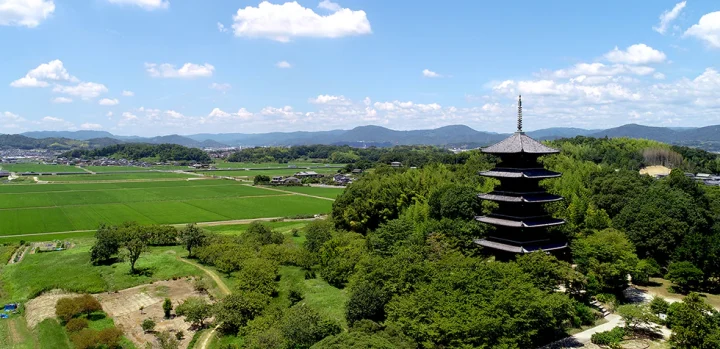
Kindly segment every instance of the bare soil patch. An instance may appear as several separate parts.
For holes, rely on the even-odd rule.
[[[151,333],[144,333],[141,327],[142,321],[148,318],[153,319],[156,323],[155,331],[168,331],[172,333],[180,331],[185,332],[185,338],[181,342],[181,348],[187,347],[195,332],[189,323],[185,322],[183,317],[175,317],[165,320],[162,305],[165,298],[171,298],[174,308],[186,299],[193,296],[207,297],[195,291],[189,279],[169,281],[162,281],[147,285],[143,285],[111,293],[104,293],[95,295],[102,305],[104,310],[125,333],[127,337],[140,347],[149,342],[155,344],[155,336]]]
[[[26,313],[25,315],[27,323],[30,328],[34,328],[39,323],[46,319],[55,318],[55,308],[57,301],[61,298],[78,296],[79,294],[66,292],[61,290],[51,290],[29,301],[25,305]]]
[[[656,165],[658,166],[649,166],[644,168],[640,170],[640,174],[646,174],[652,176],[665,175],[669,175],[672,169],[668,168],[668,167]]]

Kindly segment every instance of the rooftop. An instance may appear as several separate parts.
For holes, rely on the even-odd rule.
[[[514,134],[504,140],[481,150],[485,153],[496,154],[524,153],[533,154],[550,154],[559,153],[559,150],[546,146],[528,136],[523,132],[515,132]]]
[[[480,175],[488,177],[509,178],[533,178],[538,179],[553,178],[560,177],[561,173],[550,171],[542,168],[532,169],[524,169],[502,168],[495,168],[489,171],[483,171],[479,172]]]
[[[481,199],[495,201],[505,202],[530,203],[542,203],[558,201],[564,199],[560,196],[546,193],[532,193],[513,195],[507,195],[510,193],[500,192],[490,192],[492,193],[480,194],[477,196]]]
[[[566,222],[561,219],[557,219],[549,217],[533,217],[514,219],[509,218],[511,217],[504,218],[493,215],[486,216],[479,216],[475,218],[478,221],[484,223],[500,226],[515,228],[537,228],[554,226],[563,224]]]
[[[488,248],[514,253],[529,253],[534,252],[540,250],[546,251],[550,251],[562,249],[566,248],[569,245],[565,242],[561,242],[542,244],[524,246],[526,245],[520,245],[520,246],[502,243],[502,242],[493,241],[485,239],[478,239],[473,242],[479,245]]]

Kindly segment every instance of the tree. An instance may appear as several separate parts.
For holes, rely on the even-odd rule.
[[[634,304],[625,304],[627,305],[622,305],[617,308],[617,312],[622,318],[627,328],[634,332],[642,330],[648,330],[655,333],[660,328],[655,324],[660,320],[650,309],[649,305],[645,304],[636,305]]]
[[[98,343],[103,345],[107,348],[118,348],[124,332],[116,327],[110,327],[101,330],[98,332],[97,337]]]
[[[153,331],[156,325],[155,321],[149,318],[147,318],[141,323],[141,327],[145,333]]]
[[[384,337],[379,335],[360,332],[342,332],[342,333],[332,336],[327,337],[321,341],[312,346],[311,349],[396,349],[401,348]]]
[[[588,277],[588,288],[593,292],[598,293],[603,291],[618,292],[624,288],[628,282],[627,276],[633,272],[638,262],[633,245],[622,232],[612,229],[606,229],[578,239],[572,245],[572,251],[574,260],[577,265],[577,270]]]
[[[703,279],[703,272],[691,263],[686,261],[674,262],[668,266],[668,271],[665,278],[671,281],[680,288],[683,293],[687,292],[689,290],[697,288]]]
[[[380,285],[365,280],[361,280],[353,284],[350,289],[347,303],[345,309],[345,317],[349,325],[352,326],[358,321],[366,319],[381,323],[385,318],[385,304],[391,299],[385,292]]]
[[[214,308],[214,312],[215,320],[221,324],[221,330],[226,333],[236,334],[240,328],[244,327],[251,320],[258,316],[268,304],[271,298],[269,296],[255,292],[238,292],[227,296],[217,303]]]
[[[661,272],[660,267],[654,259],[648,258],[639,261],[633,273],[631,274],[633,283],[639,285],[645,285],[649,283],[651,277],[658,276]]]
[[[340,288],[344,287],[354,270],[357,263],[362,257],[365,250],[365,240],[359,234],[353,233],[343,233],[336,236],[324,244],[320,251],[320,260],[322,268],[320,272],[323,279],[333,286]]]
[[[414,225],[412,221],[404,216],[401,217],[382,224],[374,231],[367,234],[367,244],[369,249],[374,253],[382,255],[388,255],[392,254],[394,248],[408,239],[414,230]]]
[[[280,328],[290,347],[294,348],[303,349],[308,348],[325,337],[340,333],[342,329],[339,324],[325,318],[316,310],[304,304],[299,304],[287,310],[280,324]]]
[[[72,298],[67,297],[63,297],[57,301],[55,309],[55,315],[59,318],[64,322],[69,322],[74,316],[78,314],[82,311],[80,305]]]
[[[172,309],[173,309],[172,302],[169,298],[165,298],[165,299],[162,306],[163,308],[165,318],[168,319],[170,318]]]
[[[552,291],[558,288],[558,286],[565,285],[571,280],[574,273],[569,263],[558,260],[557,258],[542,251],[521,255],[517,257],[516,262],[521,269],[532,276],[533,283],[539,288],[545,291]]]
[[[332,233],[334,229],[334,223],[329,219],[319,219],[311,221],[305,228],[306,234],[306,239],[303,246],[309,251],[315,253],[319,252],[320,249],[324,243],[332,238]]]
[[[88,328],[86,328],[72,334],[71,334],[70,338],[75,348],[80,349],[88,349],[95,348],[98,343],[98,332]]]
[[[453,184],[447,184],[436,189],[431,193],[428,200],[430,217],[437,219],[445,218],[469,220],[475,217],[480,210],[480,201],[477,197],[477,190],[471,186],[452,183]]]
[[[717,312],[710,306],[696,293],[691,293],[680,302],[674,303],[669,308],[667,320],[668,325],[672,330],[672,334],[670,338],[670,342],[674,348],[683,349],[714,349],[720,347],[720,330],[718,327],[717,316]]]
[[[271,179],[269,176],[265,175],[256,175],[253,180],[253,184],[256,185],[266,184],[270,183]]]
[[[88,294],[84,294],[74,299],[74,300],[78,305],[80,312],[89,315],[94,312],[98,311],[102,311],[102,307],[98,300],[93,296]]]
[[[180,347],[180,343],[178,339],[173,336],[169,331],[163,331],[156,334],[156,337],[158,341],[160,349],[176,349]]]
[[[187,321],[191,322],[195,327],[202,328],[206,319],[212,316],[212,308],[205,298],[199,297],[189,297],[181,304],[176,309],[176,315],[185,316]]]
[[[657,315],[662,314],[667,314],[669,309],[670,304],[664,298],[656,296],[655,295],[649,304],[650,309],[652,313]]]
[[[205,231],[200,228],[195,224],[188,224],[181,230],[180,234],[180,238],[183,244],[188,251],[188,257],[192,257],[192,252],[194,248],[202,246],[205,242],[207,237]]]
[[[89,324],[88,320],[83,318],[73,318],[68,321],[67,322],[65,326],[68,332],[77,332],[85,328],[88,328]]]
[[[91,262],[94,264],[102,263],[107,261],[114,255],[118,253],[120,246],[120,237],[118,233],[118,227],[104,224],[101,224],[95,235],[96,238],[95,243],[91,248],[90,252],[91,258]]]
[[[130,263],[130,273],[136,273],[135,265],[141,254],[147,250],[148,246],[148,235],[146,231],[143,227],[137,225],[133,225],[124,230],[123,245]]]
[[[238,283],[236,288],[241,291],[255,292],[270,296],[275,296],[278,291],[278,286],[276,280],[278,276],[278,265],[276,262],[262,258],[251,258],[246,260],[242,261],[240,270],[237,274]]]
[[[270,244],[282,244],[284,241],[284,234],[274,231],[266,225],[257,221],[253,221],[248,227],[244,234],[241,235],[239,239],[241,243],[244,243],[248,246],[253,246],[257,248]]]

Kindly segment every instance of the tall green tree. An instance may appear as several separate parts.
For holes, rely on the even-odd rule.
[[[624,233],[613,229],[606,229],[601,231],[593,233],[586,237],[580,238],[573,242],[571,248],[574,260],[577,265],[577,270],[587,276],[589,290],[596,293],[605,291],[618,292],[628,284],[628,275],[633,273],[638,262],[633,245]]]
[[[180,238],[183,244],[188,252],[188,256],[191,257],[194,255],[192,253],[195,248],[202,246],[205,243],[207,236],[204,230],[200,228],[195,224],[188,224],[181,230],[180,234]]]

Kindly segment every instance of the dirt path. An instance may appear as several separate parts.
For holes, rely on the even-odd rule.
[[[320,199],[332,201],[335,201],[335,199],[319,196],[302,193],[283,190],[275,188],[272,188],[264,186],[257,186],[257,188],[273,191],[296,195],[303,196]],[[244,184],[244,185],[253,187],[253,185],[248,184]]]
[[[10,340],[12,344],[19,343],[21,340],[21,338],[16,327],[16,321],[11,319],[8,323],[9,334]]]
[[[199,269],[206,273],[209,277],[213,279],[222,293],[225,295],[229,295],[231,292],[229,288],[219,276],[214,272],[196,263],[186,259],[178,258],[181,261],[194,266]],[[203,333],[198,340],[196,348],[199,349],[206,349],[211,340],[219,327],[219,325],[210,331]]]
[[[85,168],[78,166],[74,166],[77,168],[82,170],[86,172],[95,175],[93,174],[97,174],[96,173]]]

